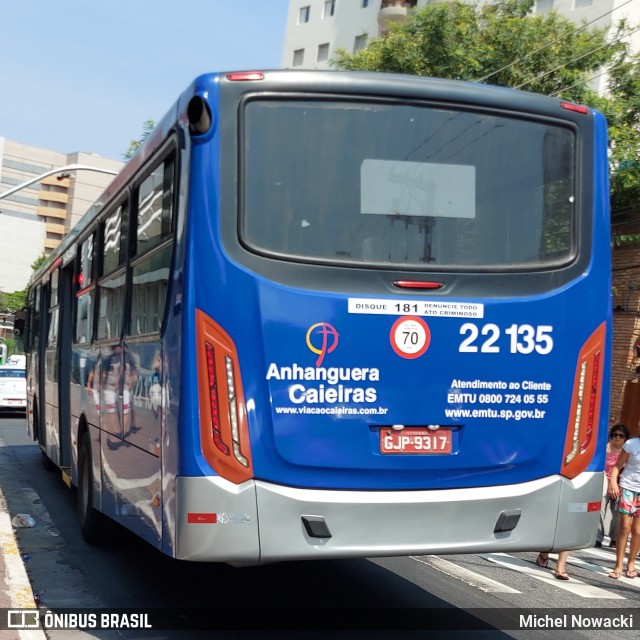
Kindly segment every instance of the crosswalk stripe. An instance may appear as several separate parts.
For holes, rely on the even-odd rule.
[[[460,580],[487,593],[520,593],[520,591],[469,570],[446,560],[438,556],[431,555],[427,556],[411,556],[412,559],[423,564],[426,564],[443,573],[449,576]]]
[[[625,599],[624,596],[584,583],[572,576],[569,581],[563,581],[557,580],[553,574],[547,569],[534,565],[530,562],[507,554],[497,553],[479,554],[479,556],[489,561],[525,574],[529,576],[553,586],[563,589],[584,598],[617,599]],[[606,570],[602,567],[598,567],[591,565],[602,572]],[[578,564],[577,560],[573,562],[570,555],[571,564]],[[634,582],[625,578],[625,582]],[[551,553],[550,558],[554,559],[554,555]]]
[[[612,567],[608,567],[588,562],[577,557],[569,556],[568,563],[596,573],[607,577],[612,570]],[[623,572],[619,580],[629,586],[640,589],[640,579],[632,579],[626,578]]]

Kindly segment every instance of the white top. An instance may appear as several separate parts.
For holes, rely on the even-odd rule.
[[[633,491],[640,492],[640,438],[636,437],[628,440],[623,444],[623,450],[630,454],[620,477],[619,484],[622,487]]]

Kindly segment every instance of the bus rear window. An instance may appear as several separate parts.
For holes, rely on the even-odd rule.
[[[520,269],[563,264],[574,258],[575,165],[574,131],[561,125],[483,112],[465,111],[426,105],[341,101],[254,100],[245,104],[242,172],[244,198],[241,219],[241,239],[250,250],[276,257],[325,263],[346,262],[407,268],[441,268]]]

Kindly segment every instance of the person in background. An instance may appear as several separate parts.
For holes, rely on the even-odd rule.
[[[631,540],[625,575],[629,578],[636,578],[638,574],[635,568],[636,557],[640,548],[640,437],[633,437],[624,442],[621,452],[615,465],[611,471],[609,487],[609,494],[613,499],[618,500],[619,520],[619,526],[616,544],[616,561],[614,569],[608,574],[611,579],[619,579],[622,574],[628,537],[631,531]]]
[[[560,551],[556,563],[555,578],[561,580],[570,580],[566,570],[566,565],[569,555],[569,551]],[[549,552],[540,552],[536,560],[536,564],[540,567],[544,568],[548,567],[549,556]]]
[[[595,547],[601,547],[606,531],[610,539],[609,547],[616,547],[617,536],[619,521],[619,512],[617,506],[616,500],[608,494],[611,470],[615,465],[622,450],[622,446],[629,437],[629,431],[626,425],[620,423],[612,426],[610,430],[606,450],[605,473],[602,503],[599,528],[596,535]]]

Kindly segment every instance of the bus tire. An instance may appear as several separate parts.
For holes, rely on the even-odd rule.
[[[101,515],[93,506],[93,496],[94,488],[90,437],[86,432],[82,437],[78,454],[78,476],[77,499],[77,510],[80,528],[83,539],[89,543],[95,543],[101,541],[102,521]]]

